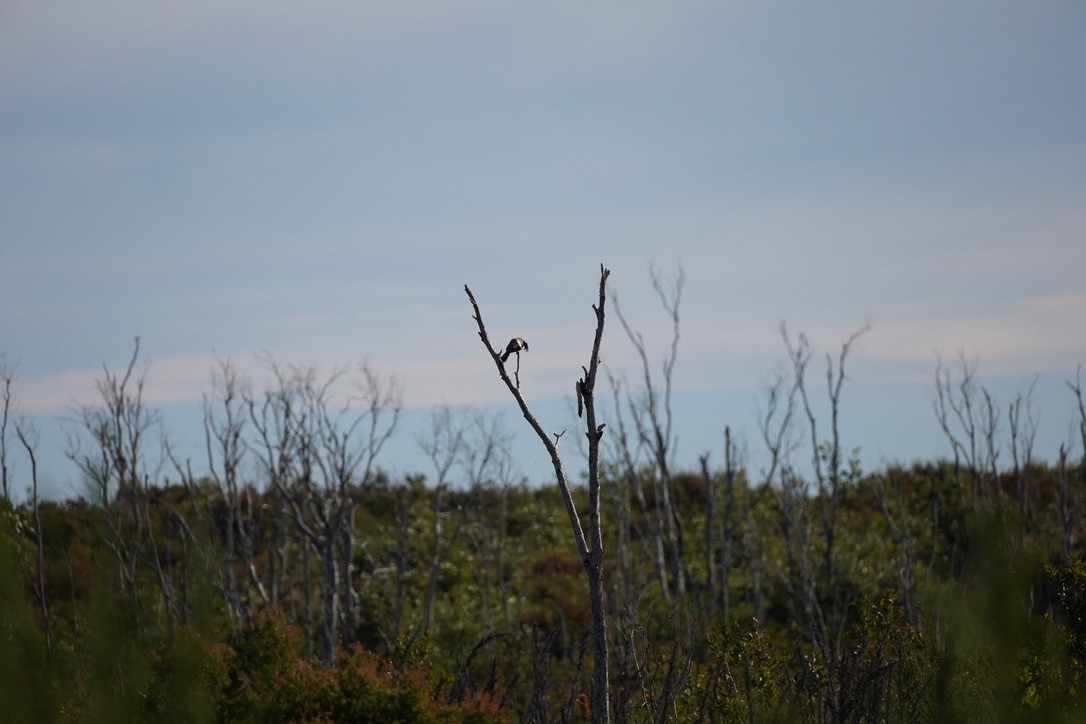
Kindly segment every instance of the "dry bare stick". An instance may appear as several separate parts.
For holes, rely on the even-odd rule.
[[[495,364],[500,376],[519,406],[523,415],[544,445],[550,457],[565,504],[575,543],[585,568],[589,586],[594,657],[593,689],[591,704],[592,722],[609,722],[608,661],[603,572],[603,553],[600,511],[599,446],[605,424],[597,424],[594,395],[605,316],[606,284],[610,271],[600,265],[599,300],[593,307],[597,322],[590,360],[578,385],[583,399],[588,444],[589,528],[590,541],[586,540],[580,517],[577,511],[558,451],[558,443],[562,433],[556,434],[553,442],[530,410],[519,389],[519,376],[516,384],[509,376],[499,354],[490,342],[477,301],[467,284],[464,289],[472,305],[481,340]]]
[[[636,531],[635,539],[639,541],[646,559],[652,562],[661,595],[670,609],[672,600],[668,583],[663,538],[656,514],[646,500],[639,471],[641,454],[645,447],[638,434],[636,447],[632,449],[622,410],[621,389],[622,382],[608,372],[615,412],[613,419],[614,431],[610,437],[613,459],[610,463],[615,490],[612,497],[616,506],[616,520],[623,521],[618,527],[620,536],[616,552],[618,559],[623,562],[629,558],[629,529]],[[632,594],[632,565],[622,563],[621,574],[626,591],[623,596],[623,611],[634,598]],[[640,521],[630,515],[630,493],[637,502],[642,515]]]
[[[954,465],[960,486],[961,482],[961,467],[963,462],[968,466],[972,508],[976,511],[980,492],[977,445],[977,424],[973,409],[978,393],[974,379],[977,366],[976,358],[969,360],[962,351],[959,355],[960,380],[955,386],[952,374],[939,358],[935,374],[936,398],[933,405],[937,419],[954,452]],[[951,429],[953,419],[957,420],[962,436],[956,435]]]
[[[998,461],[1000,446],[997,440],[999,431],[999,421],[1000,417],[998,406],[994,398],[983,385],[980,389],[982,405],[980,412],[979,428],[984,440],[984,469],[989,478],[986,494],[990,500],[1001,501],[1002,491],[999,480]],[[997,509],[1001,518],[1004,513],[1000,504]]]
[[[246,527],[241,525],[242,511],[238,485],[240,469],[245,451],[243,439],[244,427],[244,411],[241,400],[247,393],[248,385],[230,360],[216,360],[216,367],[212,371],[212,395],[204,394],[203,407],[205,442],[209,476],[215,484],[216,491],[222,499],[227,515],[226,524],[222,527],[223,545],[220,566],[222,570],[224,593],[235,625],[239,624],[243,611],[236,572],[237,568],[238,533],[244,534]],[[222,417],[216,417],[213,407],[220,404]],[[268,603],[266,596],[261,595],[264,603]]]
[[[11,501],[9,482],[9,470],[7,450],[7,432],[13,398],[11,389],[15,378],[16,366],[8,363],[5,355],[0,354],[0,486],[4,500]]]
[[[420,432],[416,437],[416,444],[430,459],[435,471],[433,503],[433,541],[422,616],[410,640],[410,646],[433,627],[436,591],[439,572],[460,533],[461,526],[457,524],[451,536],[444,536],[444,518],[451,511],[442,509],[442,498],[446,490],[449,471],[461,454],[461,449],[465,443],[465,423],[460,418],[454,418],[454,413],[446,404],[431,413],[431,429],[430,438]]]
[[[1086,396],[1082,380],[1082,363],[1077,366],[1075,382],[1067,380],[1066,384],[1074,396],[1078,420],[1073,421],[1072,425],[1077,431],[1082,449],[1080,462],[1078,468],[1078,486],[1071,487],[1066,473],[1067,462],[1075,446],[1075,441],[1069,440],[1066,451],[1061,444],[1060,457],[1060,476],[1063,480],[1061,486],[1061,519],[1065,519],[1064,528],[1065,549],[1069,548],[1073,530],[1078,530],[1081,522],[1081,500],[1082,490],[1086,488]]]
[[[1065,445],[1060,444],[1056,474],[1056,500],[1061,532],[1062,551],[1064,558],[1070,558],[1073,542],[1072,521],[1070,512],[1071,506],[1070,498],[1071,494],[1069,482],[1068,465],[1068,451]]]
[[[845,378],[845,362],[851,348],[856,341],[871,329],[869,324],[852,334],[841,346],[836,368],[830,355],[826,354],[827,370],[826,375],[827,395],[830,406],[830,438],[824,441],[819,439],[816,416],[813,411],[806,387],[805,372],[812,353],[810,344],[805,334],[800,331],[794,344],[783,322],[779,329],[794,368],[795,380],[808,424],[811,445],[812,467],[817,485],[825,544],[824,566],[828,583],[833,589],[837,578],[835,554],[837,512],[846,475],[841,447],[839,427],[840,398]]]
[[[699,456],[699,465],[706,492],[705,529],[704,546],[703,551],[706,573],[705,585],[708,597],[712,600],[717,587],[714,534],[717,515],[716,508],[716,482],[709,468],[709,453],[707,452]],[[723,600],[718,600],[719,607],[723,609]]]
[[[732,439],[730,426],[726,426],[724,435],[725,455],[723,516],[720,529],[721,553],[718,599],[720,603],[725,623],[730,621],[730,607],[729,582],[732,565],[732,541],[734,528],[736,524],[735,515],[736,447]]]
[[[136,336],[132,355],[122,375],[103,365],[103,375],[95,382],[101,403],[81,406],[75,410],[75,423],[90,438],[89,450],[79,438],[78,430],[71,431],[66,456],[75,463],[91,486],[90,492],[102,508],[106,527],[105,543],[114,555],[122,588],[128,597],[136,631],[141,633],[143,609],[136,588],[140,565],[145,562],[147,527],[150,523],[144,514],[143,499],[147,494],[146,485],[141,479],[146,451],[145,435],[159,420],[158,412],[148,408],[143,398],[147,372],[139,363],[140,339]]]
[[[672,336],[669,355],[662,364],[663,390],[654,383],[643,335],[631,327],[621,312],[616,293],[611,293],[615,313],[637,353],[641,363],[643,379],[642,400],[629,395],[628,406],[642,444],[652,454],[657,474],[653,479],[658,520],[656,526],[667,538],[667,562],[674,594],[680,598],[686,593],[686,574],[683,564],[685,543],[683,522],[679,510],[671,472],[671,459],[674,453],[673,419],[671,402],[674,372],[680,336],[680,319],[679,310],[685,279],[683,269],[679,268],[670,289],[666,289],[656,269],[650,266],[650,274],[653,288],[672,323]]]
[[[1038,378],[1036,375],[1029,384],[1018,391],[1008,406],[1008,424],[1010,435],[1010,446],[1019,512],[1019,545],[1023,544],[1033,514],[1030,496],[1030,480],[1033,454],[1038,425],[1034,407],[1034,393]]]
[[[839,422],[841,393],[846,379],[845,364],[854,343],[871,329],[870,323],[851,334],[841,346],[835,367],[832,355],[826,354],[826,389],[830,410],[829,439],[819,439],[816,417],[807,392],[805,373],[812,351],[807,336],[800,331],[794,344],[786,327],[782,322],[780,331],[794,369],[794,380],[808,424],[813,470],[817,487],[817,499],[823,539],[823,566],[830,607],[827,619],[817,598],[812,597],[810,603],[817,616],[818,629],[831,671],[838,670],[844,648],[842,642],[851,602],[851,593],[839,586],[837,543],[837,518],[846,484],[855,479],[854,471],[843,459]],[[838,713],[842,704],[839,691],[831,690],[831,708]],[[808,539],[801,562],[806,563],[811,551]]]
[[[504,562],[507,557],[506,523],[508,518],[509,492],[519,476],[510,447],[513,437],[501,413],[493,415],[479,413],[474,415],[465,430],[465,443],[461,451],[459,463],[469,494],[464,510],[468,524],[466,531],[468,539],[482,564],[478,569],[482,594],[478,598],[479,616],[488,629],[493,628],[494,601],[490,591],[496,591],[503,621],[502,630],[508,632],[511,619],[509,600],[510,581]],[[497,493],[499,510],[497,522],[493,518],[493,511],[486,509],[493,493]]]
[[[33,424],[24,419],[15,423],[16,436],[23,447],[29,459],[31,471],[31,499],[34,522],[36,553],[34,589],[41,608],[47,654],[51,654],[53,650],[53,636],[49,602],[46,592],[44,569],[45,561],[43,533],[39,502],[38,469],[36,451],[40,436]]]
[[[1076,408],[1078,415],[1077,425],[1082,451],[1082,456],[1079,468],[1080,485],[1086,487],[1086,396],[1082,380],[1082,374],[1083,364],[1078,364],[1075,382],[1066,381],[1067,385],[1075,396]]]

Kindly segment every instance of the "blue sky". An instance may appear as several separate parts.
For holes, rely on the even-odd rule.
[[[943,454],[930,406],[936,356],[977,355],[981,380],[1007,396],[1038,373],[1047,456],[1067,437],[1071,400],[1063,385],[1086,355],[1086,7],[1080,2],[459,2],[276,2],[96,3],[11,0],[0,7],[0,351],[18,364],[17,402],[47,429],[72,403],[90,402],[102,363],[124,365],[136,333],[150,362],[148,399],[182,419],[207,388],[215,354],[254,369],[257,353],[328,369],[362,359],[401,379],[415,421],[433,404],[505,406],[530,477],[547,473],[478,342],[462,287],[472,286],[494,337],[526,336],[525,392],[564,427],[565,396],[589,350],[598,265],[605,262],[624,310],[659,359],[667,352],[669,328],[649,285],[647,266],[687,270],[677,382],[682,455],[688,460],[715,445],[724,424],[753,429],[759,389],[783,363],[778,323],[808,332],[817,350],[832,352],[856,327],[873,322],[850,362],[853,441],[877,458]],[[616,372],[635,372],[633,351],[615,323],[605,338],[605,363]],[[385,464],[396,471],[418,470],[408,432]],[[75,474],[58,463],[54,484]]]

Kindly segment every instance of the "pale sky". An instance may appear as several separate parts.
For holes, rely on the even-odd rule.
[[[501,404],[518,435],[534,445],[479,343],[462,285],[472,286],[495,340],[523,335],[532,344],[521,369],[526,395],[557,415],[589,353],[599,264],[608,265],[624,311],[661,359],[670,331],[647,279],[650,262],[668,274],[681,262],[687,277],[677,378],[688,462],[716,440],[725,424],[753,429],[758,389],[783,363],[778,324],[807,331],[819,352],[829,352],[867,320],[875,326],[853,352],[856,444],[883,458],[944,454],[929,404],[936,356],[977,355],[981,380],[1008,391],[1041,373],[1049,458],[1070,424],[1070,398],[1062,384],[1086,358],[1086,8],[1080,0],[1057,2],[382,2],[52,2],[8,0],[0,7],[0,351],[17,364],[19,409],[47,421],[74,403],[91,401],[101,365],[123,366],[138,333],[151,365],[147,393],[153,404],[190,409],[206,390],[215,354],[254,368],[257,353],[328,369],[363,359],[402,380],[409,406]],[[631,348],[613,317],[604,340],[604,362],[634,374]],[[395,471],[426,470],[406,457],[383,461]],[[889,411],[873,400],[909,401]],[[411,456],[410,432],[396,454]]]

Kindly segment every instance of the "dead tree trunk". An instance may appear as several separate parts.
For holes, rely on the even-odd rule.
[[[1068,454],[1065,445],[1060,444],[1056,474],[1056,500],[1061,533],[1062,552],[1065,559],[1070,557],[1073,541],[1073,524],[1071,510],[1071,491],[1067,466]]]
[[[34,523],[36,550],[34,589],[40,605],[47,653],[51,654],[53,650],[53,635],[49,601],[45,583],[45,559],[43,533],[39,502],[38,469],[36,451],[39,439],[37,431],[30,423],[20,421],[15,424],[16,434],[30,461],[31,499]]]
[[[837,516],[847,485],[856,481],[860,474],[856,464],[846,464],[842,450],[839,423],[841,393],[845,379],[845,363],[853,344],[871,328],[868,324],[855,332],[841,345],[836,365],[830,355],[826,355],[826,388],[830,414],[828,439],[820,439],[815,415],[806,386],[806,367],[811,355],[811,348],[805,334],[799,333],[794,344],[786,328],[782,323],[781,333],[794,369],[794,384],[798,392],[806,418],[811,448],[811,464],[817,491],[819,522],[823,539],[823,556],[822,565],[826,605],[822,603],[816,591],[817,577],[807,578],[807,570],[802,570],[809,607],[815,614],[811,619],[811,633],[820,643],[830,671],[835,679],[828,688],[827,705],[836,718],[843,703],[839,667],[844,647],[843,638],[853,594],[851,585],[840,580],[837,546]],[[803,542],[804,552],[801,567],[808,564],[812,546],[808,537]]]
[[[963,463],[967,466],[971,504],[975,512],[981,495],[977,445],[978,433],[974,410],[977,393],[974,377],[977,364],[976,360],[969,361],[963,353],[958,357],[962,377],[955,387],[951,372],[944,367],[941,359],[938,363],[935,374],[936,398],[933,405],[939,424],[953,449],[955,469],[960,485],[962,476],[961,467]],[[960,436],[952,430],[954,419],[961,430]]]
[[[587,574],[591,609],[591,629],[594,647],[594,665],[591,716],[593,722],[609,722],[608,657],[605,597],[603,571],[603,550],[600,511],[599,447],[605,425],[597,424],[594,393],[605,317],[606,282],[610,272],[601,265],[598,304],[593,306],[596,318],[596,329],[589,364],[582,368],[585,374],[576,382],[577,398],[583,402],[588,449],[589,536],[586,540],[579,514],[576,509],[558,450],[558,443],[563,433],[554,434],[554,442],[531,412],[520,391],[519,382],[514,383],[507,373],[501,355],[491,344],[477,302],[469,287],[464,288],[473,308],[481,339],[497,368],[499,375],[518,404],[524,416],[544,445],[550,457],[566,507],[576,545]]]
[[[706,504],[704,530],[704,544],[703,553],[706,572],[705,587],[706,595],[712,600],[717,589],[717,577],[715,543],[715,532],[717,513],[716,489],[717,485],[709,468],[709,454],[705,453],[699,456],[699,465],[706,492]],[[719,608],[723,608],[722,603],[718,598],[717,603]]]
[[[70,440],[66,454],[79,468],[91,485],[96,502],[102,506],[106,528],[105,542],[114,555],[122,588],[128,597],[134,627],[138,634],[143,632],[143,610],[137,589],[141,567],[157,567],[159,563],[150,527],[154,523],[144,514],[148,483],[144,470],[146,450],[145,434],[158,422],[158,413],[147,407],[142,396],[146,378],[145,372],[139,369],[140,338],[136,337],[132,355],[123,374],[117,374],[104,367],[103,375],[96,383],[101,405],[87,405],[77,409],[77,422],[91,439],[91,449],[86,449],[74,435]],[[162,591],[168,614],[174,615],[169,585],[162,585]],[[148,553],[156,558],[147,561]]]
[[[634,528],[646,559],[652,562],[654,572],[664,601],[671,606],[670,588],[668,584],[664,542],[660,527],[656,522],[656,514],[650,507],[643,491],[640,455],[643,446],[639,442],[635,450],[631,450],[630,436],[627,432],[622,406],[621,392],[622,382],[607,373],[614,401],[614,430],[610,437],[610,468],[616,511],[616,521],[628,521],[625,532],[620,533],[619,547],[616,552],[620,560],[628,556],[628,549],[629,527]],[[636,522],[631,516],[630,496],[637,500],[643,523]],[[633,567],[623,564],[620,573],[628,587],[632,584]],[[623,605],[634,601],[632,593],[623,599]]]
[[[5,500],[11,501],[9,482],[9,463],[7,451],[7,432],[11,408],[12,398],[11,388],[15,378],[15,366],[8,363],[5,356],[0,355],[0,492]]]
[[[470,494],[464,505],[464,518],[466,534],[481,562],[478,570],[480,577],[479,615],[486,628],[493,629],[495,612],[500,607],[502,619],[502,631],[508,631],[510,623],[509,591],[510,582],[505,570],[509,489],[518,475],[510,448],[512,437],[501,413],[493,416],[476,415],[465,430],[464,444],[460,453],[460,467]],[[496,494],[499,511],[498,519],[494,521],[492,507]],[[495,596],[501,607],[493,606]]]
[[[718,600],[726,623],[730,620],[730,602],[729,583],[732,565],[732,546],[735,524],[735,481],[736,477],[735,458],[736,449],[731,436],[731,428],[725,426],[725,484],[721,528],[721,562]]]
[[[1008,406],[1008,422],[1014,479],[1019,521],[1018,546],[1024,545],[1027,530],[1031,527],[1033,515],[1030,492],[1033,461],[1033,449],[1037,432],[1037,420],[1033,407],[1034,395],[1037,379],[1036,376],[1024,390],[1020,390]]]
[[[444,520],[449,511],[442,509],[442,497],[447,488],[448,475],[453,465],[461,454],[465,433],[463,422],[455,419],[449,407],[442,407],[433,414],[431,420],[431,434],[429,438],[421,434],[416,437],[417,443],[430,459],[435,470],[433,501],[433,537],[421,621],[415,636],[424,635],[433,627],[435,602],[439,573],[460,533],[460,525],[456,526],[451,536],[446,537],[444,530]]]
[[[651,284],[672,324],[672,335],[669,353],[662,365],[662,387],[654,382],[643,336],[629,325],[619,309],[617,295],[612,294],[615,313],[638,354],[642,369],[643,385],[640,400],[630,395],[628,407],[642,445],[651,454],[656,472],[653,478],[657,527],[662,531],[666,544],[665,550],[671,589],[678,599],[686,594],[686,572],[684,562],[684,527],[671,470],[675,442],[671,401],[674,374],[680,336],[680,304],[686,276],[680,266],[670,289],[666,289],[657,271],[650,267]]]
[[[732,561],[732,543],[735,521],[735,490],[734,445],[732,441],[730,427],[726,426],[724,435],[725,447],[725,468],[723,472],[723,502],[718,501],[719,483],[709,469],[707,452],[699,457],[700,470],[706,489],[707,504],[706,509],[704,556],[706,569],[706,594],[721,613],[725,624],[730,621],[730,606],[729,583]],[[719,535],[719,560],[717,556],[717,539]]]
[[[1078,430],[1081,448],[1081,455],[1078,473],[1078,488],[1073,500],[1072,512],[1075,526],[1079,525],[1079,504],[1078,497],[1086,487],[1086,397],[1081,379],[1082,365],[1078,366],[1075,383],[1067,382],[1068,386],[1075,396],[1075,400],[1078,417],[1076,423]]]

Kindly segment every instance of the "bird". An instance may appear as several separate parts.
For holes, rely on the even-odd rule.
[[[528,351],[528,343],[522,338],[517,337],[510,340],[506,347],[505,351],[501,357],[502,363],[506,362],[511,354],[520,352],[521,350]]]

